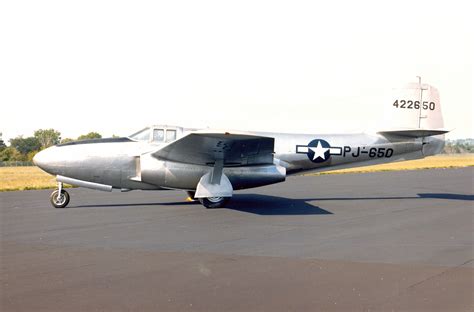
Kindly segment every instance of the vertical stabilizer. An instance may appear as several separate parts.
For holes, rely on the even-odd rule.
[[[394,88],[390,99],[385,102],[385,111],[384,128],[387,130],[420,129],[433,130],[442,129],[444,125],[441,110],[440,100],[438,90],[431,85],[418,83],[409,83],[399,88]]]
[[[422,152],[425,156],[438,154],[444,149],[444,135],[448,130],[443,129],[444,125],[441,110],[440,97],[437,89],[430,85],[420,83],[409,83],[400,88],[393,89],[391,97],[385,104],[385,109],[384,130],[377,132],[382,135],[393,137],[393,136],[407,138],[421,138],[422,142]]]

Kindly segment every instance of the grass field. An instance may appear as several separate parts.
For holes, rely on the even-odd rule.
[[[55,188],[57,184],[54,177],[46,173],[37,167],[0,167],[0,191],[26,190],[35,189],[46,189]]]
[[[364,167],[338,170],[329,172],[317,173],[320,174],[363,173],[367,172],[388,171],[426,169],[439,168],[454,168],[474,166],[474,154],[456,154],[454,155],[442,155],[424,158],[425,159]],[[54,177],[44,172],[36,167],[0,167],[0,191],[26,190],[35,189],[48,189],[57,187]]]

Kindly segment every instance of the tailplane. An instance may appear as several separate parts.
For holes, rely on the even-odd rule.
[[[384,135],[393,135],[414,138],[422,138],[430,136],[441,135],[445,134],[445,133],[449,132],[449,130],[441,129],[395,129],[391,130],[380,131],[377,133]]]

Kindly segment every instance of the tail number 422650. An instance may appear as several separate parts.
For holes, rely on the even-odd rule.
[[[422,101],[424,102],[420,103],[420,101],[404,100],[399,100],[397,99],[393,104],[394,107],[404,109],[420,109],[420,108],[424,110],[435,110],[436,105],[435,102]]]

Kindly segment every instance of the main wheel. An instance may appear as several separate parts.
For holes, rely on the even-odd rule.
[[[230,198],[231,197],[211,197],[207,198],[199,198],[199,200],[203,206],[204,205],[207,208],[220,208],[224,206]]]
[[[58,197],[59,190],[55,190],[50,196],[50,201],[52,205],[56,208],[63,208],[67,206],[70,200],[70,196],[67,191],[63,190],[61,190],[61,193]]]

